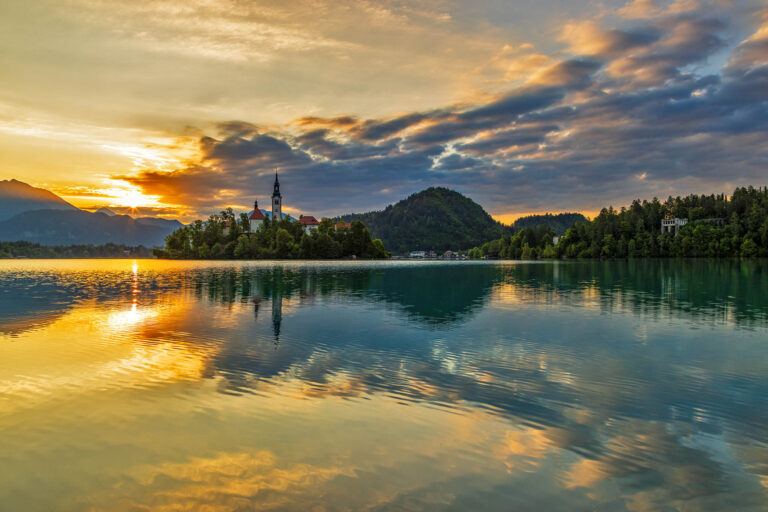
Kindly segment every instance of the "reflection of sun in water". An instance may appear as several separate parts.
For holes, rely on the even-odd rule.
[[[157,311],[147,307],[141,308],[138,307],[139,284],[138,281],[138,262],[134,261],[131,266],[132,274],[132,282],[131,291],[132,295],[131,302],[131,308],[128,310],[113,312],[108,315],[106,322],[110,327],[117,329],[125,328],[137,325],[153,317],[157,316]]]
[[[130,309],[114,312],[109,314],[106,320],[108,326],[115,329],[120,329],[135,326],[157,316],[159,313],[151,308],[138,308],[137,304],[133,303]]]

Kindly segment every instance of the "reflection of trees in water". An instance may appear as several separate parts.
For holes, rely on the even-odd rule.
[[[297,269],[278,267],[268,268],[210,269],[194,277],[194,287],[198,297],[226,304],[270,299],[273,303],[279,303],[284,299],[324,297],[338,301],[359,300],[388,303],[398,307],[415,320],[434,327],[460,321],[480,308],[487,300],[494,285],[500,282],[504,275],[503,267],[492,265],[443,265],[439,266],[340,269],[336,268],[317,268]],[[279,321],[280,308],[273,315]]]
[[[249,392],[266,384],[278,387],[286,374],[302,383],[309,397],[331,396],[358,397],[380,393],[404,402],[430,402],[446,408],[476,407],[520,425],[533,426],[553,449],[570,451],[594,463],[604,478],[619,477],[619,488],[662,490],[659,501],[694,499],[739,488],[729,468],[717,460],[705,446],[691,446],[692,436],[733,433],[744,438],[764,440],[768,435],[767,409],[754,407],[765,400],[765,383],[753,378],[753,371],[737,377],[739,359],[730,358],[726,348],[715,344],[706,347],[712,359],[702,363],[707,378],[693,378],[687,372],[685,351],[696,349],[683,343],[637,345],[632,336],[611,341],[563,338],[531,343],[516,339],[514,331],[500,341],[495,335],[470,339],[448,335],[438,344],[404,328],[395,337],[390,334],[358,336],[341,320],[337,336],[318,347],[311,342],[312,333],[301,333],[307,340],[293,340],[276,352],[268,350],[269,340],[252,340],[246,345],[224,348],[214,363],[229,392]],[[590,294],[606,310],[629,310],[646,315],[669,315],[696,319],[721,314],[717,319],[749,324],[764,322],[765,307],[759,299],[766,280],[762,269],[740,262],[600,262],[526,265],[478,265],[381,269],[329,270],[276,269],[233,272],[221,282],[238,281],[236,285],[224,284],[216,300],[240,302],[237,290],[249,289],[255,304],[280,296],[310,300],[321,295],[342,304],[351,299],[395,304],[407,317],[432,326],[451,327],[488,301],[494,287],[512,284],[516,293],[528,294],[534,303],[548,302],[575,303]],[[739,493],[747,503],[760,495]],[[589,412],[587,421],[573,412]],[[244,289],[241,280],[251,281]]]
[[[595,291],[601,307],[607,310],[628,309],[635,313],[658,317],[664,314],[671,314],[694,320],[750,326],[768,325],[768,301],[765,297],[768,289],[768,262],[755,260],[630,260],[628,261],[602,262],[598,261],[568,262],[550,265],[517,265],[506,268],[505,282],[514,284],[521,290],[543,297],[548,301],[575,302],[581,301],[585,292]]]
[[[768,325],[768,301],[764,298],[768,285],[768,263],[761,260],[632,260],[609,262],[592,261],[549,264],[479,265],[469,264],[424,266],[335,268],[331,267],[222,267],[168,271],[140,272],[138,276],[139,299],[146,305],[167,293],[192,287],[197,297],[224,304],[246,303],[277,298],[274,316],[276,332],[281,326],[281,300],[298,298],[303,301],[322,296],[336,301],[362,300],[389,304],[406,313],[409,318],[433,328],[448,328],[473,314],[488,301],[494,288],[502,284],[514,284],[516,294],[538,301],[566,303],[583,300],[584,294],[596,294],[601,307],[607,310],[624,309],[654,317],[666,314],[682,315],[698,321],[722,322],[749,326]],[[134,275],[129,272],[8,272],[0,275],[0,333],[20,333],[53,321],[81,301],[120,301],[131,298]]]
[[[454,328],[479,310],[497,288],[512,284],[513,294],[528,295],[533,303],[576,303],[593,293],[601,308],[696,319],[710,318],[751,326],[765,324],[767,279],[763,262],[715,261],[631,261],[627,262],[568,262],[560,264],[464,265],[335,268],[227,267],[182,270],[173,275],[139,274],[141,301],[191,289],[200,301],[253,308],[253,315],[269,318],[274,338],[251,336],[252,323],[234,326],[223,343],[214,331],[195,333],[222,344],[211,362],[211,376],[223,377],[222,392],[251,392],[263,385],[279,386],[286,373],[306,386],[309,396],[362,396],[379,392],[403,402],[430,402],[448,408],[475,407],[545,433],[549,444],[599,463],[599,469],[609,475],[636,478],[631,486],[651,488],[667,485],[669,498],[689,498],[728,487],[728,469],[704,448],[691,447],[693,434],[733,435],[764,442],[768,435],[765,380],[756,379],[727,348],[716,343],[706,346],[709,359],[682,342],[637,346],[631,336],[611,341],[563,337],[528,342],[515,338],[515,332],[468,338],[440,332],[441,342],[401,325],[395,336],[373,332],[357,337],[341,318],[318,319],[339,334],[318,349],[309,331],[274,351],[273,342],[283,335],[283,303],[306,304],[319,297],[340,305],[356,302],[390,305],[413,320],[430,327]],[[12,316],[25,312],[40,317],[70,308],[80,300],[131,300],[132,274],[97,274],[1,277],[0,313]],[[685,485],[664,483],[666,467],[683,474]],[[698,356],[698,366],[686,366],[686,355]],[[642,436],[642,446],[633,442]]]
[[[729,322],[739,325],[766,325],[768,321],[768,302],[764,299],[768,284],[768,264],[762,261],[714,260],[632,260],[609,262],[592,261],[549,264],[476,265],[469,264],[406,267],[340,269],[336,268],[235,268],[205,270],[193,276],[198,296],[219,303],[247,302],[255,299],[328,297],[337,300],[364,300],[394,305],[418,322],[436,328],[458,322],[477,311],[490,298],[493,287],[510,283],[522,297],[537,301],[571,303],[583,300],[585,295],[599,300],[600,307],[609,310],[624,309],[654,317],[666,314],[683,315],[697,321]]]

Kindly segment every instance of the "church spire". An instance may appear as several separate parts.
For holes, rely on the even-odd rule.
[[[275,176],[274,189],[272,197],[281,197],[279,181],[278,180],[278,173],[279,172],[275,171]]]
[[[282,207],[281,209],[282,197],[280,192],[277,169],[275,172],[275,176],[274,191],[272,197],[272,221],[278,220],[276,221],[282,220]]]

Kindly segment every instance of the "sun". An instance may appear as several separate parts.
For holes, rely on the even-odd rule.
[[[158,196],[148,195],[143,193],[142,189],[124,181],[118,180],[110,180],[112,187],[105,191],[105,195],[109,196],[114,205],[125,207],[135,210],[141,207],[156,207],[160,205]]]
[[[141,206],[145,206],[147,199],[141,192],[134,190],[126,190],[118,199],[120,200],[123,206],[126,206],[132,209],[135,209]]]

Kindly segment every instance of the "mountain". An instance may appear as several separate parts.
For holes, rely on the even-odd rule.
[[[62,210],[73,211],[78,210],[77,208],[51,192],[43,189],[33,187],[25,183],[13,179],[0,181],[0,221],[4,221],[16,215],[27,211],[44,209],[53,210]]]
[[[567,213],[553,214],[547,213],[543,215],[531,215],[519,218],[512,224],[512,229],[516,231],[526,227],[534,227],[544,225],[548,227],[559,235],[565,234],[566,231],[577,222],[587,222],[586,217],[579,213]]]
[[[373,238],[380,238],[388,250],[396,254],[416,250],[431,250],[438,251],[467,249],[481,244],[489,240],[500,237],[505,228],[491,217],[480,205],[459,193],[442,187],[430,187],[382,210],[361,214],[352,214],[341,216],[337,220],[348,222],[359,220],[370,230]]]
[[[76,209],[72,211],[63,211],[47,209],[24,212],[0,223],[0,241],[28,241],[46,245],[101,244],[112,243],[132,246],[143,245],[147,247],[160,246],[164,245],[164,237],[176,229],[178,222],[160,219],[136,220],[126,215],[118,215],[110,216],[103,213],[93,213]],[[155,225],[154,221],[164,221],[165,224]]]
[[[110,209],[106,207],[101,207],[97,209],[94,213],[102,213],[109,216],[113,216],[118,215],[117,213]]]
[[[141,217],[133,219],[138,223],[153,226],[172,231],[179,228],[184,226],[180,221],[176,220],[170,220],[161,218],[153,217]]]
[[[92,213],[77,208],[49,191],[31,186],[16,180],[0,181],[0,241],[27,241],[47,245],[73,245],[90,244],[99,245],[108,243],[121,244],[132,246],[141,245],[148,247],[164,245],[164,237],[183,225],[179,221],[150,217],[145,217],[134,219],[127,215],[121,215],[104,206]]]

